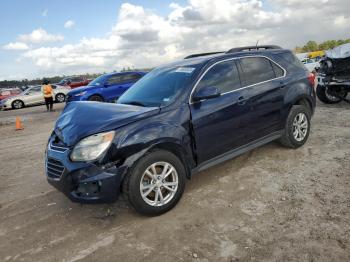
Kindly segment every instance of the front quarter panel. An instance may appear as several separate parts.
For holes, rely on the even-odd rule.
[[[153,148],[164,144],[171,145],[180,149],[182,159],[188,167],[193,167],[194,164],[193,159],[189,120],[190,118],[190,113],[187,105],[183,105],[182,107],[168,111],[159,114],[128,125],[116,130],[115,140],[108,153],[103,160],[104,163],[115,163],[117,162],[130,168],[136,161]]]

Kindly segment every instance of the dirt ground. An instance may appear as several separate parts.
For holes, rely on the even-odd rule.
[[[307,143],[300,149],[292,150],[281,147],[278,143],[272,143],[196,175],[188,182],[182,199],[174,209],[159,217],[149,218],[138,215],[123,198],[111,205],[83,205],[70,202],[65,196],[48,185],[44,172],[44,152],[47,139],[60,112],[46,113],[43,106],[15,111],[0,112],[0,231],[0,261],[173,261],[350,261],[350,104],[343,103],[338,105],[326,106],[319,102],[312,124],[311,134]],[[13,122],[16,115],[23,116],[24,130],[15,132]]]

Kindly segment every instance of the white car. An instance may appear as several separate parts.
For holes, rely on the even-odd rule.
[[[19,109],[27,106],[43,104],[45,103],[42,91],[42,85],[31,87],[27,89],[18,95],[5,99],[1,101],[1,107],[3,110],[10,109]],[[54,98],[55,102],[59,102],[60,103],[65,101],[67,93],[71,90],[70,87],[51,84],[54,92]]]

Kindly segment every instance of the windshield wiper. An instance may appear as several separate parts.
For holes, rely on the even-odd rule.
[[[127,102],[122,103],[125,104],[134,105],[137,106],[145,107],[147,106],[143,103],[138,101],[129,101]]]

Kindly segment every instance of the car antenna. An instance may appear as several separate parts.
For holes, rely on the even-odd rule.
[[[256,49],[258,49],[259,38],[256,43]]]

